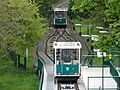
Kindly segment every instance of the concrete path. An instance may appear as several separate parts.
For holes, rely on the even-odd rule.
[[[88,87],[91,88],[96,88],[102,87],[102,68],[98,67],[97,68],[95,67],[91,67],[83,66],[82,69],[82,76],[86,89],[88,89]],[[109,78],[104,78],[104,88],[110,88],[108,89],[113,88],[111,89],[116,88],[117,88],[117,85],[113,78],[111,76],[110,71],[109,73],[110,69],[111,68],[106,67],[105,69],[104,67],[104,77],[108,77]],[[88,77],[95,77],[93,78],[89,78],[89,79],[88,81]],[[89,82],[89,86],[88,84]],[[95,89],[97,90],[99,89]]]
[[[45,44],[45,40],[44,40],[40,41],[40,43],[38,45],[38,53],[43,59],[45,63],[46,73],[47,71],[47,75],[46,79],[47,77],[46,84],[46,89],[44,88],[46,90],[54,90],[54,79],[53,66],[53,62],[45,55],[44,51],[45,47],[44,48]]]

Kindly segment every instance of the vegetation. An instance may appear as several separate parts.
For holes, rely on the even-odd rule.
[[[42,37],[44,37],[48,31],[47,30],[47,20],[46,18],[48,14],[47,14],[48,9],[53,5],[51,4],[58,2],[58,0],[15,0],[0,0],[1,1],[0,6],[0,89],[3,90],[38,90],[39,86],[39,80],[37,76],[35,75],[33,67],[33,53],[34,53],[32,49],[33,49]],[[27,47],[29,50],[29,57],[27,60],[27,68],[26,70],[22,70],[17,68],[13,65],[13,61],[9,60],[11,59],[6,56],[9,56],[10,52],[13,51],[18,54],[22,57],[21,62],[22,64],[23,62],[23,56],[25,55],[25,51]]]
[[[3,90],[38,90],[39,86],[39,80],[37,76],[36,77],[35,72],[33,68],[33,50],[30,49],[33,49],[36,45],[36,44],[47,32],[47,23],[46,25],[47,20],[39,15],[39,10],[36,3],[34,3],[30,0],[0,0],[1,1],[0,6],[0,89]],[[13,65],[13,61],[9,60],[11,59],[6,57],[9,56],[10,51],[14,51],[22,56],[24,56],[26,47],[27,48],[29,48],[30,54],[29,58],[27,60],[27,69],[25,70],[20,70]],[[21,62],[23,62],[22,60]]]
[[[6,55],[7,51],[11,50],[11,49],[16,51],[17,53],[21,52],[25,52],[26,47],[27,48],[31,48],[35,46],[36,44],[40,39],[47,31],[46,26],[46,19],[43,18],[39,16],[38,9],[36,4],[31,2],[30,0],[1,0],[0,7],[0,40],[0,59]]]
[[[40,15],[44,17],[48,17],[49,15],[49,11],[52,7],[53,6],[59,3],[60,2],[65,1],[63,0],[31,0],[37,3],[39,10]]]
[[[118,0],[72,0],[72,4],[73,4],[72,9],[72,13],[73,11],[74,15],[77,15],[78,16],[80,21],[85,23],[86,24],[91,24],[95,27],[94,28],[97,26],[103,27],[110,33],[112,34],[103,35],[98,42],[95,43],[96,48],[99,48],[104,51],[109,50],[111,50],[113,48],[119,49],[120,47],[120,6],[119,8],[120,4],[120,1]]]
[[[20,70],[16,68],[15,67],[13,64],[14,63],[10,60],[0,60],[0,89],[3,90],[38,90],[39,86],[39,79],[34,73],[34,69],[31,68],[33,67],[28,67],[28,65],[26,70]],[[30,63],[28,64],[32,66],[32,64]],[[32,61],[30,60],[29,60],[30,62]]]
[[[32,68],[33,62],[33,57],[32,52],[29,51],[29,55],[27,61],[27,66],[26,64],[27,68],[25,70],[16,68],[14,65],[13,61],[9,60],[0,60],[0,89],[3,90],[21,90],[19,89],[24,90],[38,90],[39,86],[39,79],[37,75],[35,75],[35,72],[33,66]],[[23,58],[21,55],[21,63],[23,63]]]

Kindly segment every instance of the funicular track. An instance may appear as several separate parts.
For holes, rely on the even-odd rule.
[[[53,8],[68,8],[70,3],[70,0],[66,0],[61,4],[60,4]]]
[[[46,90],[53,90],[54,87],[55,89],[54,85],[55,87],[54,82],[54,76],[52,72],[53,72],[52,69],[52,64],[54,64],[50,61],[52,60],[54,63],[53,59],[54,61],[53,57],[54,59],[53,55],[54,56],[53,46],[53,42],[76,42],[81,40],[78,40],[78,37],[77,39],[75,34],[74,36],[72,32],[73,32],[72,28],[71,30],[68,24],[67,27],[68,28],[57,28],[49,27],[51,28],[49,32],[49,35],[46,37],[48,38],[43,41],[45,43],[43,44],[42,44],[38,47],[43,50],[40,50],[42,51],[38,54],[43,57],[43,59],[47,60],[44,62],[46,62],[47,72]],[[79,90],[78,83],[70,82],[72,83],[59,83],[58,81],[57,86],[57,90]],[[70,0],[66,0],[63,4],[58,5],[57,7],[61,8],[63,7],[68,8],[69,6]],[[42,49],[44,49],[45,47],[45,50]],[[43,53],[44,51],[44,55]],[[49,60],[50,58],[51,60]]]
[[[53,33],[49,35],[47,39],[46,40],[45,54],[54,62],[53,59],[53,53],[54,55],[53,50],[53,42],[61,42],[59,41],[64,42],[68,42],[66,41],[70,42],[74,41],[72,42],[77,41],[82,42],[83,49],[82,52],[83,55],[88,55],[89,51],[89,50],[86,44],[85,43],[85,42],[82,37],[81,37],[76,33],[74,32],[72,28],[73,26],[72,24],[71,26],[70,19],[68,19],[68,24],[66,29],[56,28],[58,29],[53,28],[53,30],[51,30]],[[52,8],[69,8],[70,0],[66,0],[61,4],[60,4],[55,7]],[[82,57],[83,61],[82,61],[84,65],[85,60],[86,61],[87,61],[87,57]],[[53,27],[52,23],[52,21],[53,23],[52,18],[53,20],[52,15],[49,20],[51,20],[49,22],[52,26]]]
[[[58,83],[58,85],[57,90],[79,90],[78,84],[76,83],[63,83],[65,84],[61,83]]]
[[[69,42],[67,41],[72,42],[79,41],[73,37],[70,33],[68,33],[66,29],[62,29],[58,28],[59,29],[54,29],[54,30],[53,34],[48,37],[46,41],[46,47],[45,52],[48,57],[52,60],[53,60],[53,53],[54,55],[53,50],[53,42],[61,42],[59,41],[64,42]]]
[[[69,32],[68,33],[66,29],[68,28],[64,29],[65,28],[57,28],[55,29],[54,27],[52,31],[54,32],[49,36],[48,37],[46,40],[46,44],[45,47],[46,45],[45,49],[45,53],[54,63],[53,58],[54,54],[53,56],[54,53],[53,52],[53,42],[65,42],[70,41],[70,42],[74,41],[72,42],[77,41]],[[52,8],[68,8],[70,3],[70,0],[66,0],[61,4],[60,4],[55,7]],[[53,18],[49,19],[52,20],[52,19]]]

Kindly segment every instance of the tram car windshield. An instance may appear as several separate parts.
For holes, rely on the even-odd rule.
[[[79,51],[76,49],[62,49],[61,52],[62,50],[61,55],[61,61],[62,59],[64,63],[71,63],[69,64],[73,63],[73,60],[77,60],[78,54]]]
[[[54,13],[55,18],[66,18],[67,17],[67,13],[64,11],[58,11],[54,12],[55,14]]]

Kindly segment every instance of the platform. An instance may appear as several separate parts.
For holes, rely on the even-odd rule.
[[[100,67],[95,67],[97,68],[93,67],[82,66],[81,68],[82,72],[81,71],[82,75],[83,81],[85,85],[86,89],[87,90],[100,90],[97,88],[102,88],[102,79],[103,81],[102,76],[102,68]],[[108,68],[104,68],[104,78],[105,76],[104,81],[104,87],[105,89],[103,90],[116,90],[117,86],[116,82],[114,80],[111,76],[109,70],[110,72],[110,68],[106,67]]]

